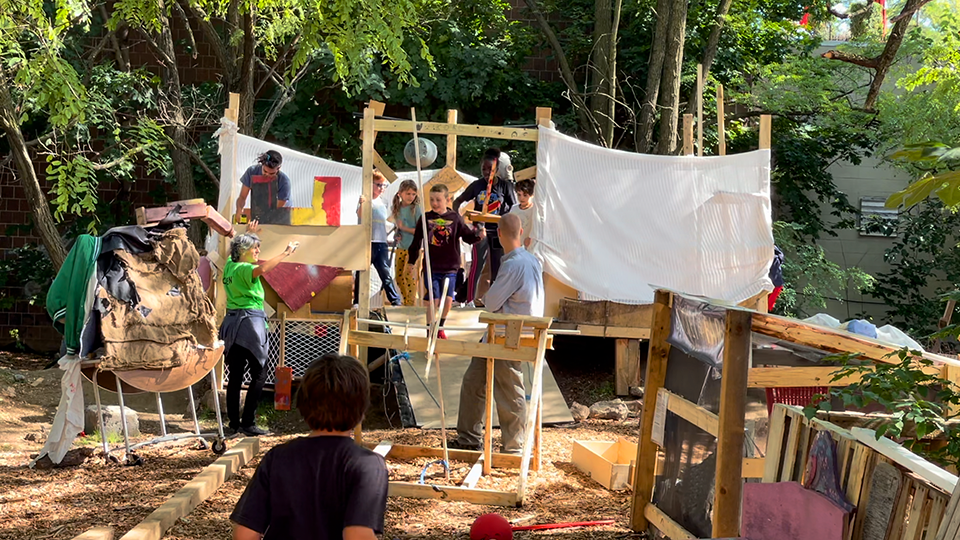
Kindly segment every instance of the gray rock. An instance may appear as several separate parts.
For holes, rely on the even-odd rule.
[[[13,376],[14,382],[20,383],[25,382],[26,378],[24,375],[17,373],[16,372]]]
[[[198,406],[214,413],[215,409],[214,394],[213,390],[207,390],[200,402]],[[226,422],[226,390],[221,390],[216,393],[219,398],[219,403],[221,414]],[[245,402],[247,390],[241,390],[240,397],[241,406]]]
[[[109,438],[111,435],[123,433],[121,415],[119,406],[104,406],[101,408],[103,415],[105,436]],[[90,405],[85,409],[84,428],[85,433],[92,433],[101,431],[97,416],[97,409],[96,405]],[[124,410],[126,418],[127,432],[132,437],[140,436],[138,412],[126,406]]]
[[[638,414],[642,409],[642,400],[632,400],[624,402],[624,404],[628,409],[631,414]]]
[[[3,397],[13,398],[16,397],[16,389],[12,386],[6,386],[0,393]]]
[[[598,402],[590,407],[590,418],[616,420],[622,420],[628,417],[629,413],[629,408],[619,399],[609,401],[604,401]]]
[[[591,412],[589,408],[581,404],[575,402],[570,408],[571,414],[575,422],[581,422],[589,417]]]

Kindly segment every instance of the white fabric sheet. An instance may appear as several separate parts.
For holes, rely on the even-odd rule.
[[[770,151],[765,150],[721,157],[681,157],[644,155],[600,148],[541,126],[537,158],[537,188],[534,200],[538,212],[534,225],[535,253],[544,262],[544,271],[589,297],[627,303],[648,303],[654,300],[654,289],[659,286],[690,294],[738,303],[773,287],[768,275],[774,248],[772,231],[769,174]]]

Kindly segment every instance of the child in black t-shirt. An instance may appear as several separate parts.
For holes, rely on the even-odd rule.
[[[295,439],[271,449],[264,457],[230,517],[234,523],[233,540],[286,539],[349,540],[373,540],[383,531],[388,485],[388,473],[382,457],[354,443],[350,436],[354,427],[360,423],[369,404],[369,384],[367,370],[354,358],[330,353],[314,362],[304,374],[297,395],[297,408],[312,430],[309,436]]]

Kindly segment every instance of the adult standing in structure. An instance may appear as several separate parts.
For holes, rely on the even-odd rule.
[[[484,297],[487,310],[498,313],[543,317],[544,307],[544,292],[541,263],[522,246],[522,227],[520,219],[516,214],[507,214],[500,220],[498,230],[499,238],[504,250],[500,275]],[[520,453],[524,438],[524,422],[526,407],[521,362],[517,361],[496,360],[494,364],[494,398],[500,423],[502,451],[506,453]],[[485,395],[487,358],[474,357],[464,374],[461,388],[457,429],[458,435],[449,445],[454,448],[480,450],[485,418]]]
[[[516,202],[513,180],[513,168],[509,155],[496,148],[489,148],[484,154],[481,164],[482,177],[470,184],[454,202],[453,209],[459,213],[461,206],[471,200],[475,201],[475,210],[480,211],[486,202],[488,214],[502,216],[507,214]],[[465,284],[465,290],[458,291],[457,301],[473,304],[477,296],[479,282],[484,265],[489,257],[491,287],[498,276],[504,251],[497,234],[498,226],[497,222],[487,222],[485,225],[486,237],[473,246],[471,268]],[[491,172],[495,175],[491,185],[490,181]]]
[[[291,186],[289,177],[284,173],[280,171],[283,159],[281,154],[275,150],[269,150],[257,157],[257,164],[251,166],[245,171],[240,180],[242,185],[240,193],[237,199],[234,220],[238,222],[251,190],[251,184],[256,180],[271,184],[271,190],[275,195],[275,208],[282,208],[288,206],[289,202]],[[257,216],[252,216],[254,220]]]
[[[224,341],[225,362],[230,371],[227,392],[228,431],[234,434],[241,432],[250,436],[264,435],[268,432],[255,425],[255,413],[262,391],[266,376],[265,366],[268,354],[267,323],[264,309],[264,290],[259,277],[274,268],[297,249],[299,242],[291,242],[282,253],[267,261],[259,261],[260,240],[256,233],[260,229],[255,219],[247,229],[246,233],[235,236],[230,244],[230,259],[226,262],[223,272],[223,280],[227,303],[227,311],[218,336]],[[244,376],[248,369],[251,377],[241,416],[240,405],[240,393]]]

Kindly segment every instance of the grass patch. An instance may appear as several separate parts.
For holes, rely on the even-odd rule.
[[[98,446],[102,444],[102,438],[100,432],[96,432],[77,439],[76,443],[82,446]],[[107,443],[110,445],[119,444],[124,441],[121,433],[110,433],[107,438]]]

